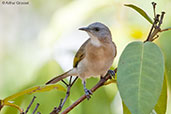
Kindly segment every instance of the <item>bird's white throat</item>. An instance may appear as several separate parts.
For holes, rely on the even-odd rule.
[[[93,45],[98,47],[101,46],[101,43],[97,38],[93,37],[95,38],[91,38],[91,42]]]
[[[101,46],[101,43],[98,39],[98,38],[90,34],[89,35],[91,38],[91,42],[93,45],[98,47]]]

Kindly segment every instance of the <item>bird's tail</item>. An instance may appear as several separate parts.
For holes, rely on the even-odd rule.
[[[74,68],[60,75],[55,77],[47,82],[46,85],[51,84],[57,83],[59,81],[69,76],[76,76],[77,74],[76,69]]]

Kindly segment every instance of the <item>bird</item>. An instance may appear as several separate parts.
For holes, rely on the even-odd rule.
[[[112,40],[112,37],[111,32],[108,27],[104,24],[100,22],[95,22],[85,27],[79,28],[79,30],[87,32],[89,36],[88,40],[85,41],[79,49],[76,54],[73,63],[73,68],[64,73],[60,75],[55,77],[46,83],[46,85],[48,84],[52,84],[56,83],[61,80],[69,76],[78,76],[82,81],[82,82],[84,89],[85,94],[88,100],[90,98],[92,94],[91,90],[88,90],[86,87],[86,79],[92,77],[99,77],[103,78],[105,76],[112,65],[117,53],[117,48],[115,44]]]

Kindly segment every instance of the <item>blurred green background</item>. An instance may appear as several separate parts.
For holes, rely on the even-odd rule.
[[[151,0],[48,0],[30,0],[28,5],[2,5],[2,0],[0,0],[0,75],[0,100],[22,90],[38,85],[44,85],[50,78],[71,68],[72,66],[74,55],[83,42],[89,38],[87,34],[78,30],[79,27],[86,26],[91,23],[98,21],[106,24],[112,30],[113,40],[117,44],[118,53],[113,66],[117,66],[119,56],[124,48],[129,42],[137,40],[143,41],[146,38],[151,26],[145,19],[136,12],[130,8],[125,7],[123,4],[130,3],[137,5],[146,11],[149,15],[153,16]],[[96,113],[101,114],[122,114],[122,109],[120,97],[117,90],[116,84],[112,84],[101,88],[95,92],[89,101],[86,100],[70,112],[70,114],[92,114]],[[26,109],[33,96],[36,94],[37,98],[32,108],[33,109],[38,101],[40,104],[39,111],[45,114],[49,113],[53,108],[54,106],[58,106],[60,99],[64,97],[65,92],[53,90],[52,91],[41,93],[36,93],[32,95],[25,95],[14,100],[15,103]],[[155,41],[161,48],[165,58],[166,68],[166,72],[168,80],[168,85],[171,85],[171,31],[161,33],[160,39]],[[171,27],[171,14],[170,12],[171,0],[152,0],[157,3],[157,12],[166,11],[166,13],[162,27],[163,28]],[[71,90],[71,95],[64,108],[68,106],[72,103],[84,93],[80,78],[75,84]],[[17,110],[13,108],[4,107],[0,113],[1,114],[16,114]],[[99,79],[92,78],[87,80],[88,88],[91,88]],[[168,107],[171,107],[171,99],[168,99]],[[167,108],[167,114],[171,114],[171,109]],[[170,90],[167,95],[171,97]]]

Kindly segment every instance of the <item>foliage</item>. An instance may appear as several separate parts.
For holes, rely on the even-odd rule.
[[[132,4],[125,4],[125,6],[133,8],[135,10],[140,14],[149,22],[152,24],[153,24],[153,22],[151,18],[147,15],[147,13],[140,8]]]
[[[118,75],[117,82],[119,91],[122,99],[126,105],[130,110],[133,114],[146,114],[150,113],[157,102],[160,95],[163,83],[164,69],[164,61],[163,56],[158,46],[153,43],[149,42],[144,43],[140,42],[132,42],[125,48],[121,56],[119,61],[117,75]]]

